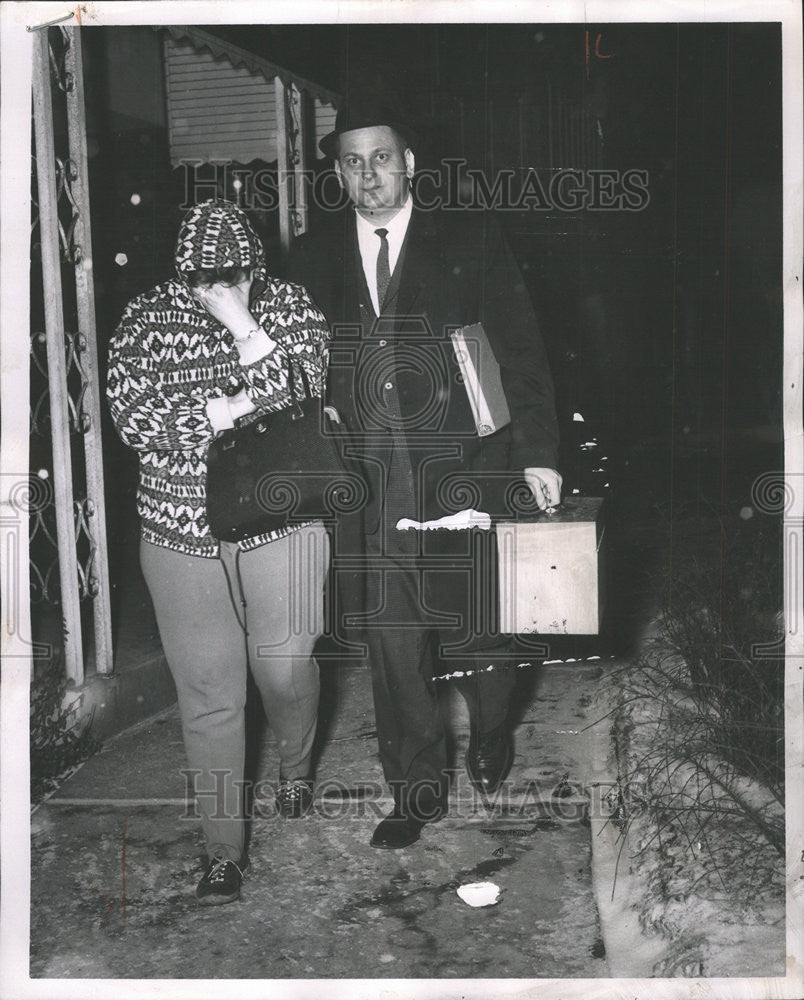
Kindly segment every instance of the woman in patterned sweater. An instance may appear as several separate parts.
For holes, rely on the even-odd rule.
[[[204,905],[237,900],[245,867],[243,772],[244,768],[246,676],[251,669],[279,747],[281,761],[277,805],[281,815],[298,818],[308,810],[312,800],[311,752],[318,712],[319,682],[313,647],[323,628],[323,588],[329,560],[329,541],[321,521],[296,525],[237,543],[220,542],[210,535],[205,512],[206,455],[209,444],[221,430],[290,405],[285,359],[290,351],[306,370],[312,393],[323,396],[329,335],[325,320],[302,288],[266,276],[262,246],[243,212],[229,201],[205,201],[184,217],[176,249],[177,276],[130,302],[110,345],[108,397],[115,424],[123,441],[139,453],[138,511],[141,517],[141,566],[153,600],[163,648],[176,685],[185,744],[208,852],[208,867],[195,892]]]

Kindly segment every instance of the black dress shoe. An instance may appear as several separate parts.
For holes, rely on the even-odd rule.
[[[497,791],[510,770],[513,760],[513,747],[506,725],[502,725],[486,734],[472,733],[465,760],[467,773],[474,788],[484,796],[491,795]]]
[[[418,841],[424,822],[402,813],[397,807],[392,812],[378,824],[370,841],[370,846],[381,849],[393,850],[405,848]]]

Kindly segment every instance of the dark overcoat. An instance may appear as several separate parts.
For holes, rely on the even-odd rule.
[[[377,359],[377,344],[394,336],[404,350],[397,374],[401,426],[411,438],[430,439],[435,448],[447,441],[460,444],[456,467],[473,468],[486,446],[494,450],[499,467],[517,471],[529,466],[557,468],[558,435],[552,384],[544,346],[530,297],[518,267],[494,217],[484,212],[423,211],[414,207],[406,238],[401,273],[387,298],[382,317],[376,326],[359,258],[353,209],[338,213],[314,233],[303,236],[295,244],[289,266],[289,279],[305,286],[329,322],[333,333],[328,398],[339,410],[351,433],[377,435],[384,431],[377,385],[390,370]],[[456,327],[482,322],[501,369],[503,384],[512,419],[508,432],[479,442],[448,335]],[[431,489],[424,499],[426,511],[438,514]],[[420,361],[418,368],[411,363],[417,355]]]
[[[327,319],[332,332],[327,400],[338,409],[353,442],[352,455],[360,458],[372,498],[363,522],[363,533],[384,532],[391,549],[396,544],[395,524],[401,515],[424,521],[470,507],[503,514],[512,483],[525,467],[557,468],[558,436],[552,384],[545,349],[527,288],[497,221],[489,213],[414,210],[380,318],[374,315],[358,250],[354,209],[332,214],[320,228],[296,241],[289,264],[288,279],[305,286]],[[479,439],[449,334],[458,327],[482,322],[498,364],[511,417],[510,425],[494,435]],[[418,544],[436,551],[437,532]],[[400,471],[399,456],[405,455],[408,476]]]

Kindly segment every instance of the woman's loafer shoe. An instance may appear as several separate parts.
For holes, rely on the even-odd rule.
[[[239,897],[241,885],[247,866],[240,867],[236,862],[227,859],[213,858],[210,862],[206,872],[196,887],[196,897],[202,905],[221,905],[236,901]]]
[[[285,818],[301,818],[309,812],[313,801],[313,781],[306,779],[281,780],[276,795],[276,803],[279,814]]]

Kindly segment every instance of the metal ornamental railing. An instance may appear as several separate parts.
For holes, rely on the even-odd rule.
[[[32,193],[31,260],[32,325],[31,412],[32,454],[36,443],[52,470],[52,501],[31,512],[31,601],[61,606],[64,667],[71,682],[82,684],[89,661],[98,673],[110,674],[113,664],[101,432],[100,383],[96,331],[81,39],[80,29],[60,26],[33,33],[34,186]],[[90,605],[94,648],[83,639],[82,608]],[[38,475],[50,475],[46,467]]]

